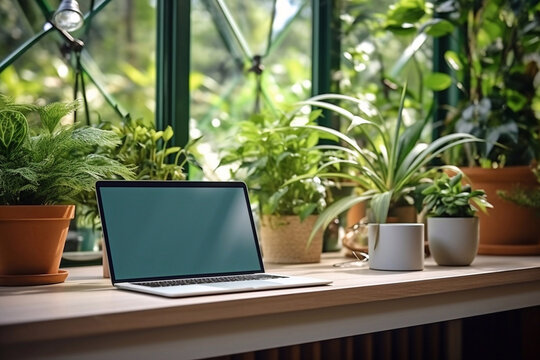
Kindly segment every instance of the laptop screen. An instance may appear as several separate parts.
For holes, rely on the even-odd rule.
[[[256,236],[246,188],[243,183],[233,182],[155,181],[101,181],[96,184],[103,230],[108,248],[111,277],[116,282],[207,275],[262,272],[263,268]]]

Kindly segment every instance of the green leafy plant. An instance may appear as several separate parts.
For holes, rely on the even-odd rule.
[[[485,212],[487,208],[493,207],[487,200],[485,192],[479,189],[473,191],[469,184],[463,185],[462,181],[463,176],[461,172],[450,178],[446,173],[442,173],[432,184],[424,189],[421,193],[425,196],[423,203],[429,216],[438,217],[473,217],[478,210]]]
[[[375,107],[368,102],[342,95],[331,94],[316,96],[300,104],[332,110],[351,122],[347,131],[356,129],[367,134],[366,129],[375,129],[376,137],[365,136],[362,147],[357,143],[356,139],[334,129],[313,125],[305,125],[300,127],[336,139],[336,144],[318,145],[317,149],[323,152],[323,164],[318,168],[316,173],[298,178],[305,179],[310,176],[341,179],[354,182],[362,191],[361,195],[355,194],[343,198],[333,203],[320,215],[313,231],[312,235],[320,228],[325,227],[340,214],[358,203],[369,201],[372,215],[371,222],[385,223],[390,209],[402,204],[413,203],[412,193],[418,185],[431,179],[440,167],[428,167],[431,161],[447,149],[460,144],[479,140],[470,134],[452,134],[439,138],[428,144],[421,141],[422,130],[427,126],[429,119],[418,121],[409,126],[403,125],[403,113],[406,90],[406,86],[402,93],[397,122],[385,121]],[[333,100],[346,101],[355,105],[359,114],[354,114],[345,108],[331,104]],[[337,167],[342,167],[342,171],[327,171]],[[453,166],[441,166],[453,169]]]
[[[169,142],[175,134],[169,125],[165,130],[161,131],[155,130],[155,124],[141,120],[126,119],[118,126],[103,121],[98,127],[112,130],[120,139],[120,144],[112,148],[107,148],[103,149],[105,153],[126,165],[134,168],[135,178],[142,180],[186,180],[186,168],[188,163],[196,164],[195,160],[188,150],[198,139],[194,140],[184,148],[177,146],[170,146]]]
[[[325,197],[327,192],[316,174],[321,158],[321,151],[315,148],[319,138],[318,133],[292,126],[294,119],[283,116],[277,117],[264,114],[256,114],[248,121],[241,122],[235,140],[238,145],[233,148],[226,149],[220,165],[237,165],[230,171],[233,178],[244,180],[247,184],[252,194],[253,199],[258,203],[259,213],[266,215],[299,215],[302,220],[311,214],[320,212],[326,205]],[[284,185],[288,180],[302,176],[302,180]],[[313,125],[313,118],[307,122]]]
[[[95,180],[114,177],[130,178],[132,174],[129,168],[107,156],[95,153],[96,147],[114,147],[119,143],[119,139],[113,132],[84,126],[62,125],[59,121],[78,107],[78,102],[64,103],[52,103],[42,106],[15,103],[6,96],[0,95],[0,204],[9,205],[60,204],[80,204],[82,194],[94,192]],[[34,116],[40,125],[40,129],[34,134],[28,120]]]
[[[454,84],[462,91],[463,99],[449,114],[446,127],[451,131],[470,133],[486,141],[481,143],[470,144],[449,154],[448,162],[459,165],[480,166],[487,168],[515,165],[528,165],[534,160],[540,158],[540,119],[537,111],[540,100],[536,79],[539,69],[537,55],[540,51],[540,44],[537,40],[540,35],[540,21],[538,15],[538,1],[534,0],[514,1],[515,0],[479,1],[449,0],[440,3],[436,11],[448,19],[454,27],[466,33],[466,38],[460,51],[447,51],[444,56],[448,65],[453,72]]]

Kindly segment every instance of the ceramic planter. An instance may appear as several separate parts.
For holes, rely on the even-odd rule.
[[[477,254],[479,241],[479,219],[476,217],[458,218],[440,217],[431,217],[427,219],[427,234],[430,251],[437,264],[451,266],[463,266],[470,265]]]
[[[59,266],[70,221],[74,216],[75,205],[31,205],[27,206],[0,206],[0,274],[2,282],[11,285],[39,284],[41,280],[46,283],[61,282],[67,277],[67,272],[59,273]]]
[[[312,263],[320,261],[322,250],[322,243],[323,235],[321,231],[314,237],[310,245],[306,245],[317,218],[315,215],[310,216],[301,222],[298,216],[267,216],[263,216],[260,231],[260,240],[262,244],[262,248],[263,258],[265,262],[274,263]]]
[[[419,270],[423,270],[424,266],[424,224],[420,223],[393,223],[389,224],[368,224],[369,268],[376,270],[405,271]]]
[[[510,191],[513,187],[518,185],[523,188],[533,188],[539,186],[529,166],[515,166],[498,169],[466,168],[461,169],[470,179],[474,188],[483,189],[487,195],[487,199],[494,207],[488,210],[488,214],[478,213],[480,224],[480,239],[478,253],[492,255],[540,255],[540,226],[533,226],[540,220],[534,209],[527,208],[505,200],[496,195],[498,190]]]

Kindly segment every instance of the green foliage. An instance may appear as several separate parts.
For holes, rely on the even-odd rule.
[[[318,134],[309,130],[292,126],[295,117],[288,118],[284,116],[276,117],[264,114],[256,114],[248,121],[241,122],[235,139],[237,146],[226,149],[220,165],[236,164],[237,168],[231,171],[231,177],[245,181],[250,189],[253,200],[257,202],[261,213],[267,215],[299,215],[302,220],[311,214],[320,212],[325,206],[325,188],[316,174],[321,157],[321,152],[315,147],[319,139]],[[284,185],[287,181],[302,176],[302,180]],[[314,124],[311,119],[308,124]]]
[[[331,110],[350,121],[349,131],[356,129],[366,134],[366,129],[375,129],[376,137],[365,137],[366,143],[360,146],[355,138],[326,127],[307,125],[300,127],[321,134],[330,135],[342,144],[334,145],[319,145],[319,149],[324,152],[324,163],[314,175],[323,178],[338,178],[355,183],[363,190],[363,194],[347,196],[330,205],[319,217],[312,234],[322,227],[326,227],[330,221],[357,203],[369,201],[373,215],[372,221],[379,223],[386,222],[389,210],[398,205],[412,202],[412,194],[416,186],[432,178],[438,167],[427,168],[428,164],[444,151],[460,144],[478,141],[474,136],[467,134],[451,134],[437,139],[429,145],[420,141],[422,131],[429,120],[419,121],[408,127],[404,125],[402,117],[405,99],[406,89],[403,89],[398,116],[395,126],[384,120],[376,108],[367,102],[347,96],[334,94],[316,96],[300,104]],[[354,105],[359,114],[354,114],[345,108],[334,105],[330,101],[348,101]],[[327,171],[336,167],[342,166],[342,172]]]
[[[424,79],[424,84],[430,89],[437,91],[445,90],[452,84],[452,80],[450,76],[443,73],[435,72],[427,75]]]
[[[509,165],[528,165],[534,160],[540,158],[540,116],[538,110],[540,103],[540,94],[536,80],[539,70],[537,55],[540,51],[540,22],[538,1],[534,0],[517,1],[513,0],[488,1],[447,0],[439,4],[437,11],[449,20],[456,29],[466,30],[466,40],[459,52],[447,51],[445,58],[450,68],[455,72],[453,76],[458,89],[462,90],[464,99],[457,108],[450,112],[447,121],[447,128],[451,131],[470,133],[486,141],[482,143],[471,144],[449,155],[448,163],[471,166],[498,167]]]
[[[23,144],[27,136],[28,130],[28,124],[23,114],[17,111],[9,110],[2,110],[0,113],[0,152],[4,154],[18,150]]]
[[[506,200],[514,203],[520,206],[529,207],[540,211],[540,187],[536,187],[531,189],[517,186],[508,192],[499,190],[497,193],[497,195]]]
[[[192,164],[196,163],[187,150],[193,143],[188,144],[187,148],[183,148],[176,146],[169,146],[169,142],[175,134],[169,125],[164,131],[157,131],[154,124],[140,120],[127,119],[118,126],[105,122],[98,125],[99,127],[110,129],[120,137],[120,144],[113,148],[101,149],[110,156],[116,159],[121,163],[134,169],[135,179],[146,180],[183,180],[186,178],[185,167],[190,160]]]
[[[339,42],[342,50],[340,66],[332,76],[335,81],[334,86],[330,88],[330,92],[348,95],[356,98],[368,100],[374,104],[385,118],[396,118],[400,98],[399,91],[392,91],[400,88],[400,84],[408,82],[409,88],[407,109],[416,118],[425,118],[433,98],[433,81],[425,81],[425,76],[431,72],[431,46],[430,37],[437,37],[447,34],[449,24],[441,19],[432,19],[432,6],[424,0],[385,0],[377,2],[366,0],[340,2],[341,9],[338,28],[342,30],[333,41]]]
[[[61,204],[80,203],[82,194],[94,192],[95,180],[117,177],[130,178],[131,174],[128,168],[107,156],[94,153],[97,147],[114,147],[120,141],[113,132],[82,126],[62,125],[59,121],[77,107],[77,102],[64,104],[54,103],[43,106],[30,106],[18,104],[1,95],[0,100],[0,110],[1,114],[0,131],[2,135],[0,154],[0,204],[10,205],[31,204]],[[21,119],[27,120],[29,115],[36,115],[42,121],[39,133],[29,136],[26,130],[12,130],[21,128]]]
[[[518,205],[531,208],[536,209],[540,216],[540,164],[536,164],[536,165],[533,169],[533,173],[535,174],[538,183],[536,187],[529,188],[529,187],[526,188],[518,185],[513,188],[509,191],[498,190],[496,194],[505,200],[510,201]]]
[[[403,24],[407,23],[411,24],[416,22],[420,20],[425,14],[425,4],[424,0],[398,0],[395,5],[391,6],[388,13],[387,20],[389,25],[398,25],[402,27],[404,26]]]
[[[486,195],[483,190],[472,190],[470,184],[462,185],[462,178],[463,176],[461,172],[450,178],[446,173],[442,173],[433,183],[421,192],[425,196],[423,202],[429,215],[435,217],[473,217],[478,209],[486,213],[486,208],[492,208],[491,204],[487,202]]]

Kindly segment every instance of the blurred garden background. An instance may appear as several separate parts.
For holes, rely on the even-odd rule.
[[[426,131],[426,136],[439,135],[460,101],[473,95],[465,88],[475,81],[468,68],[492,70],[496,76],[482,75],[483,86],[500,87],[511,105],[518,109],[526,102],[535,114],[536,126],[539,112],[538,76],[533,77],[529,89],[518,88],[519,73],[538,72],[538,1],[496,0],[489,1],[359,0],[194,0],[169,3],[163,0],[80,0],[79,5],[86,18],[84,26],[71,35],[85,43],[81,51],[70,49],[64,38],[48,26],[47,21],[60,4],[60,0],[12,0],[0,2],[0,60],[0,92],[20,102],[43,103],[85,98],[86,110],[78,112],[77,120],[96,125],[105,122],[120,123],[128,117],[163,129],[170,124],[174,125],[176,145],[184,146],[188,140],[202,137],[194,149],[206,170],[205,175],[194,170],[192,177],[227,178],[228,172],[217,170],[220,149],[226,148],[237,123],[262,110],[277,113],[287,110],[288,106],[315,94],[330,92],[345,94],[373,102],[385,116],[394,117],[398,106],[399,89],[408,81],[408,96],[404,114],[406,123],[432,115],[434,127]],[[520,55],[521,64],[501,64],[497,62],[509,49],[499,46],[514,30],[530,39]],[[320,120],[326,124],[339,129],[340,122],[329,115]],[[479,54],[470,53],[471,30],[476,38]],[[513,65],[512,80],[500,74],[509,65]],[[487,20],[475,24],[473,20],[484,15]],[[517,52],[509,61],[517,61]]]

